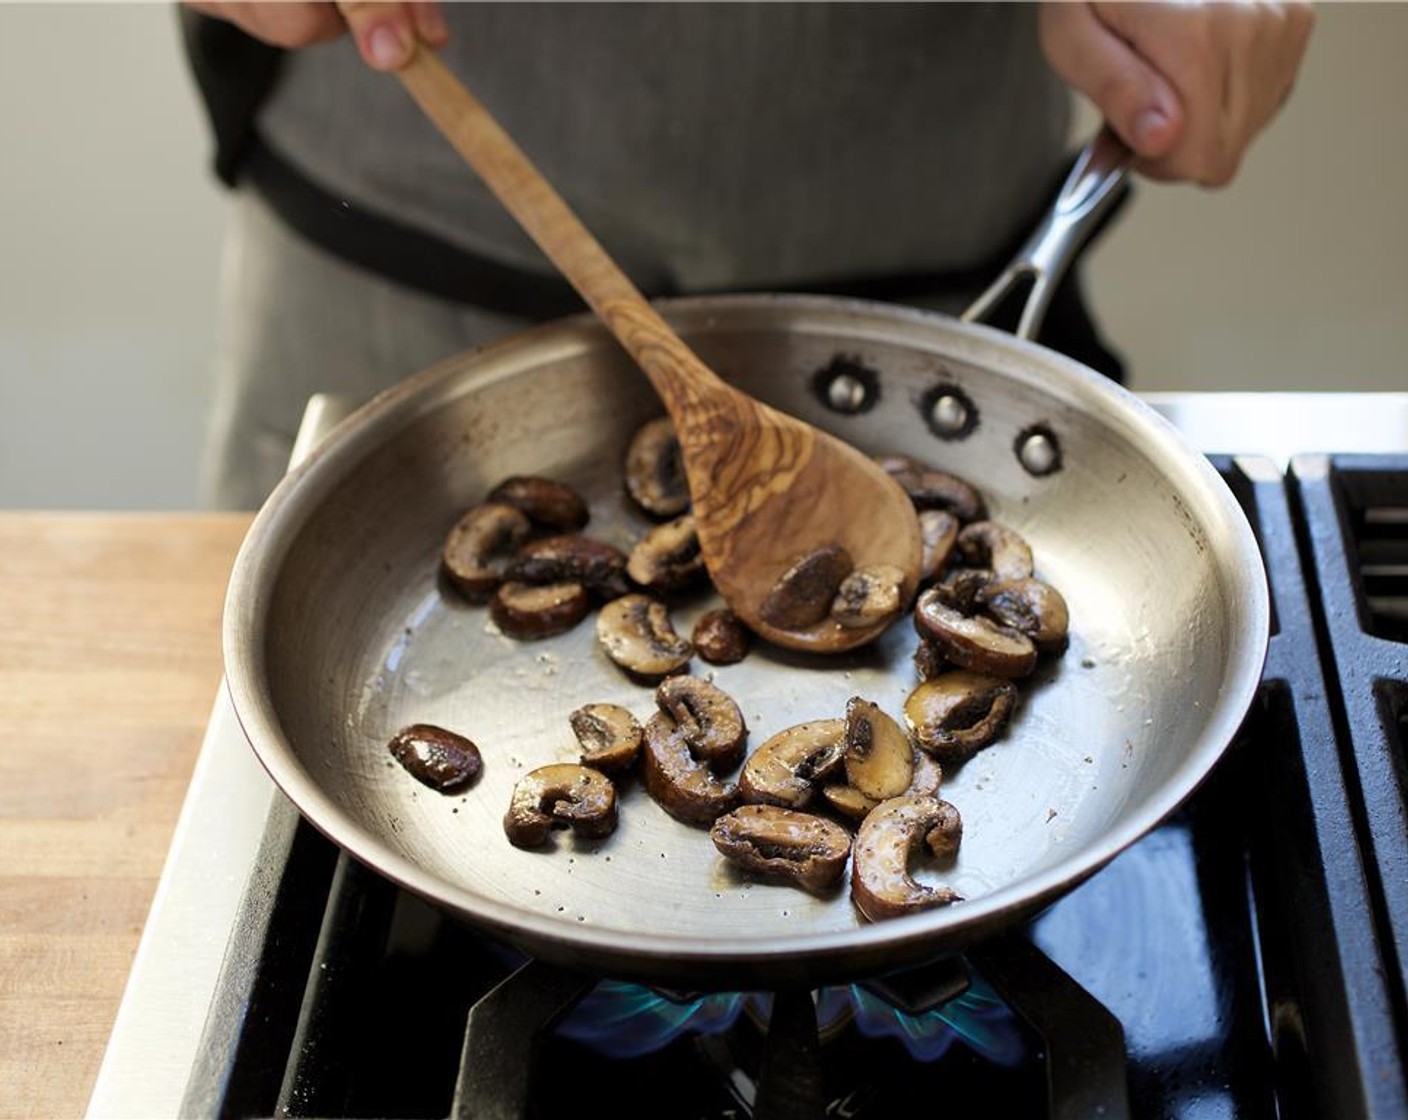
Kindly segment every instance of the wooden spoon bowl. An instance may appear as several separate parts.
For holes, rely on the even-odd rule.
[[[780,579],[798,560],[825,548],[842,547],[856,568],[892,565],[902,573],[901,603],[908,606],[918,585],[922,541],[909,495],[875,461],[838,439],[750,397],[724,382],[692,352],[616,265],[482,104],[427,50],[421,48],[397,74],[419,106],[595,312],[648,377],[676,427],[706,567],[718,592],[751,630],[777,645],[820,653],[842,652],[872,641],[895,621],[893,616],[867,626],[842,626],[830,617],[797,627],[773,624],[765,604]]]

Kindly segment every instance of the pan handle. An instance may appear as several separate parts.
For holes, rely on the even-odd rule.
[[[1129,175],[1134,153],[1105,125],[1080,153],[1050,211],[1004,271],[959,318],[966,322],[981,322],[1028,276],[1032,283],[1015,332],[1018,338],[1033,339],[1042,324],[1054,290],[1075,256],[1118,197]]]

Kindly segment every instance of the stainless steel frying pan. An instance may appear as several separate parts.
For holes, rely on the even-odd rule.
[[[654,708],[651,690],[626,678],[597,648],[591,621],[548,641],[514,642],[437,580],[438,550],[451,524],[505,475],[537,473],[572,483],[591,503],[589,532],[626,548],[648,527],[623,494],[621,457],[633,430],[660,409],[647,384],[604,329],[586,315],[522,333],[422,372],[363,407],[282,482],[257,516],[232,572],[224,629],[227,676],[237,715],[260,760],[301,813],[357,859],[517,948],[553,962],[622,978],[703,988],[825,984],[916,963],[1031,915],[1105,864],[1177,809],[1216,763],[1249,707],[1262,670],[1270,620],[1264,570],[1250,527],[1217,473],[1156,412],[1094,372],[1019,337],[932,313],[826,297],[742,296],[666,301],[661,311],[709,365],[748,392],[870,451],[910,453],[969,479],[985,493],[993,514],[1030,540],[1039,574],[1064,592],[1073,619],[1071,648],[1022,689],[1023,701],[1004,739],[946,777],[943,795],[961,809],[966,829],[958,864],[941,878],[966,898],[951,907],[872,924],[859,917],[844,889],[829,899],[749,878],[727,867],[703,830],[675,822],[636,784],[624,788],[617,832],[590,845],[562,836],[540,852],[509,845],[501,823],[515,781],[532,767],[577,756],[567,714],[587,702],[616,701],[644,717]],[[693,665],[740,701],[755,745],[791,723],[842,715],[849,696],[863,695],[897,716],[915,680],[913,628],[897,624],[873,648],[817,659],[760,645],[735,666]],[[483,778],[467,793],[449,797],[427,790],[389,759],[387,740],[411,722],[437,723],[471,736],[485,756]],[[873,398],[816,376],[840,354],[877,373]],[[681,632],[716,601],[704,595],[675,610]]]

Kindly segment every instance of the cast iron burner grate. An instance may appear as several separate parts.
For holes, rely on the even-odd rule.
[[[955,957],[856,986],[906,1022],[959,1013],[965,992],[993,992],[1017,1041],[1002,1060],[961,1038],[920,1052],[833,1015],[835,994],[786,991],[756,994],[750,1013],[707,1017],[661,1041],[608,1056],[574,1036],[573,1013],[597,986],[595,979],[515,955],[340,854],[280,799],[269,818],[256,870],[243,901],[181,1111],[188,1116],[441,1117],[512,1120],[586,1111],[687,1120],[891,1116],[927,1100],[936,1113],[980,1104],[985,1114],[1062,1117],[1401,1117],[1408,1113],[1404,1004],[1408,935],[1408,842],[1403,747],[1408,678],[1404,640],[1408,459],[1297,459],[1286,479],[1266,460],[1216,461],[1253,522],[1268,565],[1275,621],[1262,687],[1239,735],[1212,776],[1180,812],[1027,926]],[[698,993],[658,993],[681,1007],[704,1002]]]
[[[1405,756],[1408,704],[1408,456],[1301,456],[1292,461],[1291,478],[1303,512],[1308,556],[1319,590],[1327,655],[1333,659],[1338,685],[1340,745],[1354,797],[1357,818],[1400,1045],[1408,1035],[1408,823],[1408,760]]]

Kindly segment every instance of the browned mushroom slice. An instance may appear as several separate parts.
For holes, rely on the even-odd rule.
[[[482,771],[482,757],[476,745],[468,738],[440,727],[427,724],[415,724],[402,729],[389,742],[389,751],[409,774],[425,785],[442,793],[460,792],[473,784]]]
[[[896,566],[882,564],[855,569],[842,580],[830,610],[831,617],[844,628],[861,628],[883,625],[898,617],[903,609],[904,571]]]
[[[961,670],[944,674],[922,683],[911,692],[904,705],[905,719],[918,745],[945,762],[960,763],[991,743],[1002,733],[1015,707],[1018,693],[1016,687],[1009,679]]]
[[[823,818],[771,805],[744,805],[718,818],[711,827],[710,836],[716,848],[732,863],[746,870],[770,877],[784,879],[815,893],[824,893],[841,883],[851,846],[851,837],[844,828]]]
[[[1053,586],[1034,578],[996,581],[984,586],[977,596],[977,602],[1000,623],[1029,637],[1040,650],[1059,653],[1068,643],[1069,618],[1067,605],[1062,595]]]
[[[591,610],[591,598],[581,584],[573,582],[550,584],[541,586],[511,581],[502,584],[495,593],[490,606],[491,617],[502,632],[511,637],[524,640],[539,639],[563,633],[578,624]]]
[[[930,886],[914,879],[909,870],[910,855],[924,844],[927,837],[946,817],[945,803],[936,797],[902,796],[881,802],[861,823],[853,848],[851,891],[853,901],[867,919],[875,922],[961,901],[961,897],[950,888]]]
[[[496,589],[519,547],[528,539],[533,528],[527,517],[514,507],[499,503],[484,503],[468,510],[446,536],[441,555],[441,566],[449,582],[472,602],[481,603],[487,601]]]
[[[838,544],[831,544],[817,549],[797,559],[781,576],[760,605],[759,615],[764,622],[780,630],[800,630],[815,625],[827,617],[842,581],[852,571],[854,564],[848,552]]]
[[[751,634],[738,616],[729,608],[720,608],[706,612],[696,623],[691,634],[692,644],[703,659],[713,664],[732,664],[742,660],[748,653],[751,643]]]
[[[852,819],[861,821],[880,801],[868,796],[851,786],[839,783],[835,783],[822,786],[822,795],[835,810]],[[915,748],[913,752],[913,774],[909,786],[904,792],[908,795],[936,795],[941,786],[943,773],[938,761],[925,751]]]
[[[985,569],[955,568],[931,586],[939,601],[965,615],[975,614],[979,611],[978,599],[984,587],[994,578],[992,572]]]
[[[844,763],[848,784],[867,796],[879,801],[902,794],[909,787],[913,774],[913,749],[906,731],[891,717],[872,702],[859,697],[852,697],[847,703],[844,734],[845,746]]]
[[[687,824],[709,824],[739,804],[738,786],[716,776],[707,763],[695,758],[683,730],[665,712],[656,712],[646,722],[643,731],[642,773],[646,789],[652,798],[673,817]]]
[[[707,572],[700,546],[695,519],[692,514],[686,514],[653,528],[632,547],[626,566],[627,575],[639,586],[658,593],[662,593],[696,585],[707,580]]]
[[[743,799],[748,802],[801,809],[811,800],[816,784],[838,770],[843,762],[845,751],[845,721],[841,719],[825,719],[798,724],[775,733],[750,755],[739,778],[739,786]]]
[[[934,795],[938,793],[943,781],[943,770],[938,760],[927,752],[916,747],[914,751],[914,764],[913,773],[909,787],[905,792],[910,795]]]
[[[986,505],[979,491],[968,482],[954,475],[939,470],[913,457],[899,454],[879,456],[876,461],[904,488],[917,510],[938,509],[947,511],[965,523],[984,519],[987,515]]]
[[[523,544],[505,574],[505,578],[533,584],[579,582],[595,595],[604,600],[614,599],[631,591],[625,573],[627,557],[620,549],[603,541],[579,534],[568,534],[543,538]]]
[[[920,577],[921,583],[936,579],[946,567],[954,551],[960,524],[956,517],[944,510],[932,509],[919,511],[917,515],[922,545]]]
[[[582,749],[580,760],[581,764],[609,772],[626,770],[634,763],[640,752],[643,734],[640,723],[630,711],[618,705],[607,703],[594,703],[582,706],[570,714],[569,723]]]
[[[972,566],[991,570],[995,578],[1002,580],[1017,580],[1029,578],[1033,573],[1032,552],[1026,540],[1014,530],[997,522],[988,520],[965,525],[958,535],[957,544],[960,552]]]
[[[745,750],[748,733],[744,717],[737,703],[719,687],[697,677],[681,675],[670,677],[658,685],[654,696],[658,705],[679,727],[695,757],[710,764],[715,770],[730,770],[741,761]]]
[[[690,496],[678,439],[669,417],[659,417],[644,424],[634,433],[627,450],[625,460],[625,485],[630,496],[645,512],[656,518],[672,518],[681,514],[690,506]]]
[[[589,838],[599,838],[610,834],[617,825],[616,789],[610,779],[596,769],[569,763],[560,763],[540,767],[523,776],[515,786],[504,820],[505,833],[515,846],[529,848],[542,845],[553,827],[571,827],[578,835]]]
[[[941,801],[941,814],[938,821],[925,836],[925,842],[931,852],[938,861],[947,862],[955,858],[961,844],[963,828],[961,817],[957,808],[947,801]]]
[[[834,783],[822,786],[822,795],[831,807],[848,818],[858,821],[864,819],[866,815],[878,805],[878,801],[843,783]]]
[[[951,671],[954,667],[938,648],[932,640],[921,637],[912,659],[918,677],[921,681],[930,679],[944,672]]]
[[[511,505],[523,512],[534,524],[558,533],[573,533],[586,525],[589,519],[589,510],[586,502],[575,490],[564,484],[544,477],[519,475],[506,478],[493,488],[487,496],[488,501]]]
[[[596,624],[598,640],[610,659],[630,674],[643,680],[654,681],[685,669],[693,652],[691,644],[674,631],[666,604],[643,593],[632,593],[616,599],[603,606],[598,614]]]
[[[1036,664],[1036,647],[1030,639],[985,617],[969,617],[943,603],[936,589],[931,588],[920,595],[914,610],[915,627],[922,637],[930,639],[946,658],[964,668],[1010,678],[1019,678],[1030,674]]]

